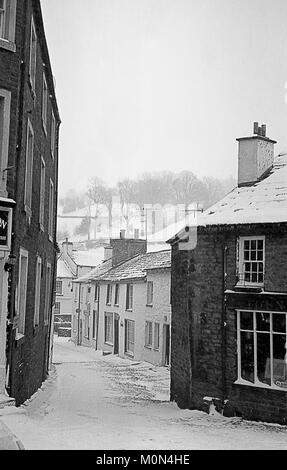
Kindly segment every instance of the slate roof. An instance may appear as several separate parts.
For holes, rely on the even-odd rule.
[[[163,250],[165,251],[154,252],[138,255],[129,260],[124,262],[117,266],[112,268],[104,274],[98,276],[94,278],[100,281],[114,282],[118,282],[133,279],[141,279],[145,278],[148,269],[167,269],[171,267],[171,254],[170,250]]]

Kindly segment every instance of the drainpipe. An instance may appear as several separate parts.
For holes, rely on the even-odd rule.
[[[226,398],[226,327],[227,323],[226,310],[226,297],[225,292],[226,288],[227,268],[227,252],[228,250],[227,246],[223,246],[222,253],[223,268],[222,271],[222,319],[221,323],[222,343],[222,404]]]
[[[79,288],[78,303],[78,307],[77,311],[78,315],[78,328],[77,341],[77,345],[81,345],[80,338],[80,310],[81,294],[81,283],[79,283]]]

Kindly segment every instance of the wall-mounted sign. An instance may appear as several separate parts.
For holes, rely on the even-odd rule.
[[[3,250],[10,250],[11,238],[12,215],[12,208],[0,207],[0,251]]]

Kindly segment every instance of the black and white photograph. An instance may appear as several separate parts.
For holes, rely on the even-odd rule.
[[[92,451],[92,465],[114,465],[124,468],[140,465],[202,465],[209,451],[236,451],[239,460],[242,451],[287,451],[287,0],[0,0],[0,451]],[[224,460],[224,454],[211,453],[209,465]]]

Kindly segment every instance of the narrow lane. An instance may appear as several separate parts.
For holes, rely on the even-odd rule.
[[[212,416],[197,411],[181,410],[173,403],[169,403],[169,371],[165,368],[158,368],[146,363],[138,363],[112,356],[104,356],[100,353],[87,348],[76,346],[66,339],[56,338],[54,349],[54,359],[55,367],[49,378],[39,391],[23,406],[0,412],[0,417],[21,440],[27,449],[200,449],[287,449],[287,427],[245,422],[238,418],[234,419],[224,418],[220,415]]]

